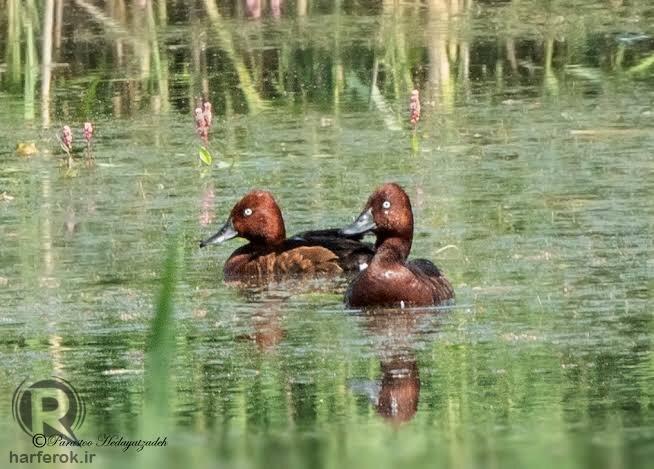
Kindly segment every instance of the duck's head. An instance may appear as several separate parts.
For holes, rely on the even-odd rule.
[[[200,243],[200,248],[212,244],[218,244],[235,237],[243,237],[252,243],[266,245],[275,245],[284,241],[286,236],[284,223],[280,209],[271,193],[266,191],[254,190],[245,195],[232,209],[230,215],[218,232]]]
[[[411,241],[413,234],[413,215],[410,201],[408,196],[401,186],[395,183],[386,183],[377,189],[370,197],[362,212],[354,222],[341,230],[342,234],[349,235],[372,232],[377,236],[378,244],[385,239],[392,238],[398,238]]]

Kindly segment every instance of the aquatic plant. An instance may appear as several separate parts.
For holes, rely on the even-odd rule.
[[[60,133],[57,137],[62,148],[66,154],[67,158],[66,163],[68,168],[72,167],[73,161],[72,155],[73,147],[73,135],[70,126],[64,125]]]
[[[88,122],[85,122],[84,125],[83,131],[85,140],[86,140],[88,144],[90,144],[93,133],[93,128],[92,123]]]
[[[414,89],[411,94],[409,108],[409,119],[410,123],[413,127],[413,131],[411,137],[411,148],[414,154],[419,151],[419,145],[417,133],[417,126],[420,120],[421,112],[421,107],[419,95],[419,91],[416,89]]]
[[[209,129],[211,128],[212,124],[212,107],[211,103],[207,100],[205,100],[202,105],[203,109],[203,116],[205,124],[205,126]]]
[[[203,163],[207,165],[211,165],[213,161],[213,157],[212,155],[206,147],[201,146],[199,149],[198,154],[200,159]]]
[[[213,157],[208,149],[209,137],[209,131],[212,125],[213,116],[212,113],[212,104],[206,99],[203,100],[199,101],[195,109],[194,113],[196,128],[196,132],[202,141],[204,145],[199,148],[199,157],[201,161],[207,165],[212,165]]]
[[[421,107],[419,95],[419,91],[416,89],[414,89],[411,94],[409,107],[410,113],[410,122],[414,129],[415,130],[420,119],[421,111]]]
[[[208,145],[208,140],[209,132],[212,122],[212,117],[211,104],[208,100],[204,100],[196,106],[194,113],[196,126],[196,131],[198,135],[205,145]]]
[[[84,122],[83,132],[84,138],[86,142],[86,156],[87,162],[91,162],[94,158],[91,151],[91,142],[93,135],[94,130],[93,126],[91,122]]]
[[[16,154],[19,156],[28,158],[38,153],[38,150],[34,142],[23,142],[17,144],[16,149]]]
[[[181,249],[178,241],[174,238],[167,248],[167,254],[162,273],[160,288],[155,305],[155,313],[151,321],[151,325],[147,340],[145,372],[146,409],[149,416],[156,419],[163,417],[168,413],[171,386],[169,380],[169,371],[175,356],[175,323],[173,303],[173,297],[179,276],[181,253]]]

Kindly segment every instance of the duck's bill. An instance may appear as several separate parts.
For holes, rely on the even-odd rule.
[[[239,235],[233,225],[231,217],[220,229],[219,231],[210,237],[200,242],[200,247],[204,247],[208,245],[215,244],[219,244],[225,241],[233,238]]]
[[[376,227],[373,216],[371,207],[369,209],[360,214],[358,218],[351,224],[340,230],[343,235],[349,235],[360,234],[368,232],[374,230]]]

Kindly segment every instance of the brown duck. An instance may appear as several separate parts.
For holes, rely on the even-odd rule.
[[[436,266],[431,261],[424,259],[407,260],[411,249],[413,234],[413,216],[411,204],[407,193],[396,183],[387,183],[378,188],[370,197],[363,211],[353,224],[343,229],[342,233],[347,236],[373,232],[376,236],[375,253],[368,267],[357,275],[349,286],[346,296],[346,303],[352,307],[380,306],[385,307],[426,306],[437,305],[454,298],[454,292],[450,283]]]
[[[345,235],[334,229],[310,231],[301,233],[290,238],[286,238],[285,225],[280,208],[270,192],[261,190],[253,190],[245,195],[233,208],[227,220],[217,233],[200,243],[200,247],[221,243],[235,237],[245,238],[249,243],[235,250],[225,263],[224,268],[225,280],[278,280],[288,277],[303,275],[317,276],[324,275],[336,275],[345,272],[359,271],[365,267],[372,257],[373,253],[371,246],[360,241],[363,235]]]

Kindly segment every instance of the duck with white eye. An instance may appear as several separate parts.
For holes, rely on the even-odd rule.
[[[383,202],[382,206],[384,210],[384,214],[387,215],[388,215],[390,207],[391,207],[391,203],[387,200]]]
[[[350,283],[345,298],[346,304],[351,307],[411,307],[436,305],[454,299],[454,292],[450,283],[437,266],[427,259],[408,259],[411,249],[414,227],[412,207],[408,196],[402,187],[394,183],[386,183],[379,187],[369,198],[362,211],[355,221],[341,230],[344,235],[358,235],[371,232],[376,236],[375,254],[366,269],[361,271]]]
[[[286,277],[291,278],[306,275],[310,277],[339,275],[344,272],[357,272],[361,265],[369,263],[374,253],[371,245],[361,241],[362,235],[347,236],[334,229],[322,229],[305,231],[287,239],[282,212],[273,195],[269,191],[254,190],[249,192],[234,205],[225,222],[215,234],[200,242],[201,247],[221,243],[236,237],[244,238],[248,243],[236,249],[225,262],[223,270],[225,280],[261,281],[266,282]]]

